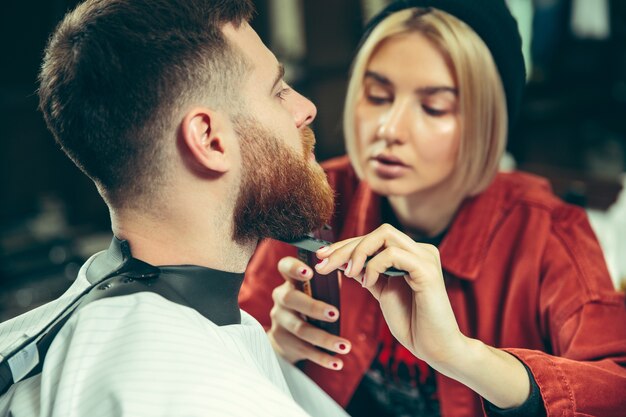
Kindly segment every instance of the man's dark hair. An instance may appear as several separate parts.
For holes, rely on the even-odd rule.
[[[140,200],[149,201],[157,185],[163,182],[169,154],[162,138],[169,133],[175,135],[176,117],[182,117],[183,106],[198,99],[198,104],[208,103],[219,108],[237,98],[239,83],[247,67],[243,55],[228,44],[221,30],[224,24],[233,23],[236,27],[249,20],[253,12],[251,0],[87,0],[66,16],[56,29],[48,44],[39,78],[40,107],[48,125],[58,143],[79,168],[95,182],[106,201],[116,207],[135,205]]]

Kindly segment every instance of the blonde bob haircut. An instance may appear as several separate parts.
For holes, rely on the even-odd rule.
[[[362,98],[364,76],[370,59],[384,40],[403,34],[414,32],[420,33],[437,47],[448,63],[459,92],[459,102],[461,137],[459,149],[451,183],[455,189],[467,196],[475,195],[481,192],[490,184],[498,170],[499,162],[505,148],[508,126],[506,99],[501,79],[491,53],[480,37],[466,24],[448,13],[435,9],[410,8],[392,14],[377,25],[363,43],[354,60],[345,103],[343,124],[347,151],[357,175],[362,178],[363,174],[356,155],[357,147],[355,109],[358,101]]]

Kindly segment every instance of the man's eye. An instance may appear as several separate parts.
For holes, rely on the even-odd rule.
[[[291,88],[287,87],[280,89],[276,95],[280,100],[285,100],[286,95],[291,91]]]

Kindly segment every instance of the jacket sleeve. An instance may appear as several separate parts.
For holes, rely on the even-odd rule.
[[[270,329],[271,323],[269,315],[271,309],[273,305],[272,291],[285,281],[278,271],[277,266],[279,260],[286,256],[297,257],[297,250],[293,247],[284,243],[266,238],[257,248],[247,267],[244,282],[239,297],[240,307],[257,319],[266,330]]]
[[[550,353],[525,349],[505,349],[525,363],[532,373],[538,385],[548,415],[570,416],[579,415],[610,416],[624,415],[626,408],[626,305],[624,295],[614,290],[601,250],[584,212],[571,208],[554,216],[552,231],[546,243],[542,264],[538,321]]]

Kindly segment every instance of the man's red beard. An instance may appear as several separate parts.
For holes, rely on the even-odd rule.
[[[235,130],[240,138],[243,169],[241,184],[234,212],[234,237],[236,241],[243,242],[269,237],[284,240],[299,237],[319,227],[330,220],[334,209],[334,194],[321,167],[310,159],[315,141],[313,133],[308,127],[303,130],[302,136],[304,155],[299,155],[264,128],[255,119],[239,117],[235,119]]]

